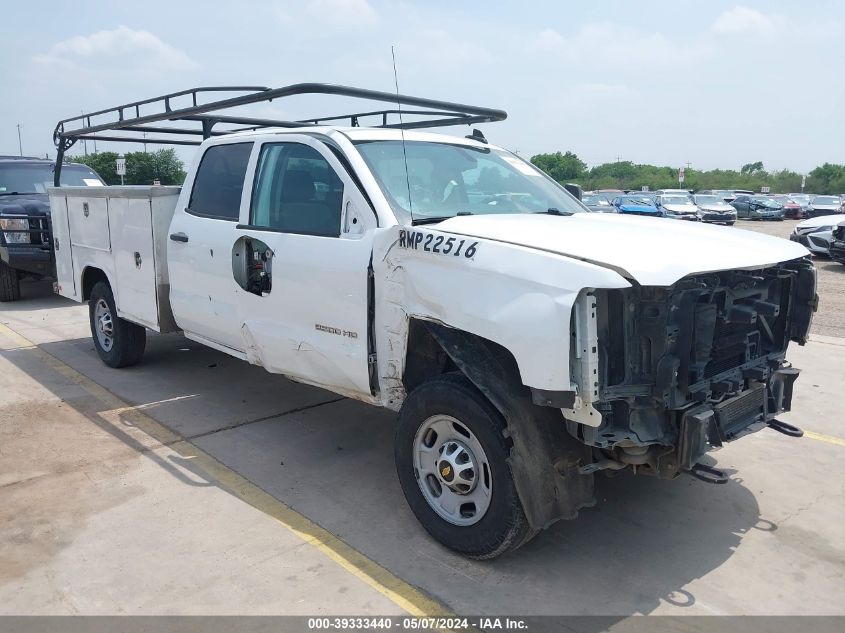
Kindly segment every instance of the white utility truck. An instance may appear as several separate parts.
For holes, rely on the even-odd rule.
[[[775,418],[790,406],[797,370],[784,360],[788,342],[805,343],[817,300],[815,271],[802,245],[744,231],[670,220],[592,213],[557,183],[513,153],[490,144],[478,130],[465,138],[417,131],[422,128],[501,120],[507,115],[498,110],[324,84],[301,84],[278,89],[239,87],[189,90],[61,121],[54,135],[61,156],[78,138],[200,144],[182,187],[56,187],[50,191],[59,294],[89,304],[94,345],[105,364],[121,368],[141,360],[147,331],[182,331],[186,337],[277,374],[399,412],[394,453],[399,480],[412,511],[436,540],[467,556],[488,559],[520,546],[541,529],[594,503],[593,478],[597,471],[624,469],[664,478],[686,473],[713,483],[725,483],[726,474],[700,461],[709,449],[763,427],[799,437],[802,431]],[[277,121],[233,115],[232,108],[289,96],[315,93],[384,102],[390,109],[295,121]]]

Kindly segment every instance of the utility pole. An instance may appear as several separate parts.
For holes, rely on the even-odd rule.
[[[19,141],[19,156],[23,156],[22,148],[21,133],[21,129],[22,125],[18,123],[16,126],[17,128],[18,137]]]
[[[83,139],[83,144],[84,154],[87,158],[88,155],[87,146],[87,140]],[[84,111],[80,111],[82,112],[80,113],[84,115]],[[83,118],[83,122],[84,124],[84,120]],[[89,124],[90,126],[90,122],[89,120]]]
[[[687,170],[691,168],[691,164],[688,160],[686,163]]]

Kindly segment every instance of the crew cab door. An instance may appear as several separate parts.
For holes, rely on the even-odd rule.
[[[244,187],[248,164],[253,147],[253,142],[233,142],[209,146],[204,153],[192,182],[185,183],[190,197],[180,199],[169,230],[167,251],[170,285],[170,300],[175,320],[188,336],[241,356],[243,351],[239,317],[235,304],[235,284],[232,278],[231,263],[232,251],[243,198],[249,199]]]
[[[331,150],[319,141],[306,135],[285,135],[282,142],[269,141],[260,145],[248,212],[236,230],[237,235],[231,257],[235,301],[241,326],[242,344],[250,361],[290,377],[364,399],[370,398],[368,328],[369,272],[375,217],[363,195]]]

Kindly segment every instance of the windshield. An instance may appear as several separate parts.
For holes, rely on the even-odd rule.
[[[773,200],[767,197],[756,197],[751,200],[759,205],[771,208],[776,208],[782,206]]]
[[[813,204],[834,205],[838,205],[840,202],[838,198],[833,196],[818,196],[813,199]]]
[[[52,186],[54,181],[53,164],[31,164],[12,162],[0,163],[0,194],[23,193],[34,193],[47,194],[46,188]],[[61,170],[61,186],[102,186],[103,183],[94,171],[87,167],[80,165],[64,165]]]
[[[596,194],[583,195],[582,200],[583,204],[588,205],[595,205],[610,206],[610,200],[605,196]]]
[[[462,214],[495,214],[544,213],[553,208],[563,214],[589,211],[564,189],[531,165],[507,152],[491,148],[481,148],[438,142],[407,141],[404,145],[400,140],[358,141],[356,146],[374,175],[398,219],[419,221],[443,219]]]
[[[667,205],[687,205],[692,203],[689,197],[683,196],[663,196],[661,199],[662,204]]]
[[[696,195],[694,199],[697,204],[724,204],[724,199],[716,195]]]
[[[650,206],[654,206],[652,200],[646,197],[638,196],[623,196],[616,199],[616,202],[621,205],[629,205]]]

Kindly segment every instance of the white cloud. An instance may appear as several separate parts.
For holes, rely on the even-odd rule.
[[[712,24],[711,31],[722,34],[737,34],[752,33],[764,35],[774,35],[781,31],[786,25],[786,21],[783,16],[776,14],[766,15],[757,10],[742,6],[737,6],[720,14]]]
[[[60,41],[52,46],[46,54],[33,58],[39,64],[78,69],[93,69],[118,65],[127,69],[144,69],[162,72],[194,70],[200,67],[186,53],[163,41],[149,31],[132,29],[126,26],[120,26],[115,29],[99,31],[86,36],[76,36]]]
[[[586,23],[572,34],[564,35],[551,28],[544,28],[533,38],[529,50],[536,53],[546,53],[557,57],[560,61],[576,66],[606,68],[610,70],[672,67],[697,61],[709,55],[710,49],[699,42],[683,40],[677,43],[659,32],[645,32],[623,24],[606,22]]]
[[[288,3],[279,4],[274,7],[274,12],[278,20],[285,26],[291,26],[297,23],[301,26],[305,26],[306,21],[328,24],[338,27],[359,27],[373,25],[379,21],[379,14],[367,0],[309,0],[305,3],[297,2],[295,8],[291,8]]]
[[[564,38],[555,30],[551,28],[545,28],[533,39],[533,48],[539,52],[554,52],[564,45]]]

